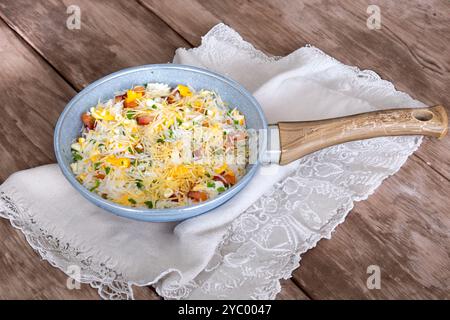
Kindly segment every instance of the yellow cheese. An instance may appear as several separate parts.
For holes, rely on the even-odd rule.
[[[178,87],[177,87],[179,92],[181,96],[185,97],[190,96],[192,96],[192,93],[190,89],[186,86],[182,85],[178,85]]]

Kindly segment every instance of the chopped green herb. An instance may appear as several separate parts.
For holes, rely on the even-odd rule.
[[[83,159],[83,158],[77,151],[73,150],[72,153],[74,162],[75,161],[79,161]]]
[[[90,190],[92,192],[97,189],[100,185],[100,181],[98,179],[97,181],[96,179],[95,184]]]
[[[111,168],[110,167],[106,167],[105,169],[105,173],[108,174],[110,173]]]
[[[157,138],[157,143],[163,143],[166,141],[164,139],[160,138],[158,140]]]
[[[129,153],[133,153],[133,151],[131,147],[128,147],[128,151]]]
[[[144,202],[146,206],[150,209],[151,209],[155,206],[153,206],[153,202],[151,201],[147,201],[145,202]]]
[[[176,118],[178,126],[180,126],[183,122],[181,119],[177,118]]]
[[[94,169],[97,170],[98,170],[101,164],[101,162],[98,162],[94,164]]]
[[[237,125],[239,124],[239,121],[238,120],[234,120],[234,124]]]
[[[208,177],[210,177],[212,176],[208,173],[206,173],[204,174]]]
[[[135,112],[130,110],[126,112],[126,117],[131,120],[135,116]]]
[[[217,191],[220,193],[224,192],[226,189],[224,187],[220,187],[216,189],[218,190]]]
[[[213,182],[208,182],[207,185],[208,188],[215,188],[215,183]]]
[[[143,182],[141,181],[143,180],[137,180],[136,182],[136,186],[140,189],[142,189],[144,186]]]
[[[134,198],[129,198],[128,200],[131,204],[135,205],[137,203],[136,200],[132,199]]]
[[[157,109],[157,107],[154,103],[151,108],[153,109]]]

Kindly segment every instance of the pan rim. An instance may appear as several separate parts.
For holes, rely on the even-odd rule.
[[[252,164],[245,174],[238,182],[238,183],[223,193],[212,199],[196,204],[176,208],[158,209],[136,208],[121,205],[105,199],[90,191],[79,183],[63,160],[61,146],[62,123],[73,106],[86,94],[93,91],[103,83],[119,77],[123,77],[129,74],[146,70],[159,69],[177,69],[186,70],[216,78],[237,90],[254,106],[263,125],[263,129],[267,129],[268,125],[263,112],[258,102],[251,93],[238,82],[227,77],[211,71],[197,67],[179,64],[148,64],[139,66],[123,69],[110,74],[95,81],[76,94],[67,104],[58,119],[54,132],[54,149],[58,165],[64,176],[77,191],[84,197],[92,203],[116,215],[136,220],[155,222],[164,222],[185,220],[205,213],[223,204],[244,188],[253,177],[260,166],[259,156],[256,163]],[[259,153],[263,152],[266,145],[266,141],[260,141],[260,148]]]

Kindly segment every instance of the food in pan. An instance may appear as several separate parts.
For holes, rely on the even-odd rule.
[[[233,106],[228,106],[215,92],[207,90],[196,91],[185,85],[179,85],[174,88],[162,83],[149,83],[144,86],[136,86],[124,92],[119,93],[106,102],[100,102],[81,116],[83,127],[80,137],[71,145],[73,157],[71,168],[78,181],[91,191],[104,198],[120,204],[134,207],[161,208],[179,207],[212,199],[234,185],[245,174],[247,158],[245,145],[248,139],[248,135],[244,116]]]

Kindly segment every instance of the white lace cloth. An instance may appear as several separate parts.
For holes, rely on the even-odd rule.
[[[414,136],[381,138],[348,143],[322,150],[284,167],[274,166],[261,169],[246,189],[224,205],[210,213],[181,223],[141,223],[113,216],[92,205],[81,197],[64,179],[55,164],[15,173],[0,188],[0,215],[9,219],[14,226],[22,230],[31,246],[45,259],[66,273],[73,264],[81,268],[81,281],[93,285],[103,298],[114,299],[133,298],[131,285],[154,285],[158,293],[165,298],[182,299],[228,298],[239,299],[273,299],[280,290],[279,279],[290,277],[293,270],[298,267],[301,254],[315,246],[320,239],[329,237],[336,226],[343,221],[355,202],[367,198],[386,177],[395,173],[420,144],[422,138]],[[236,32],[220,23],[204,37],[201,46],[192,50],[178,49],[174,62],[200,66],[225,74],[237,80],[253,92],[261,104],[269,121],[273,123],[280,120],[309,120],[333,117],[385,108],[402,107],[422,107],[421,103],[394,89],[392,84],[380,79],[373,71],[364,71],[344,65],[311,46],[301,48],[286,57],[268,57],[243,40]]]

